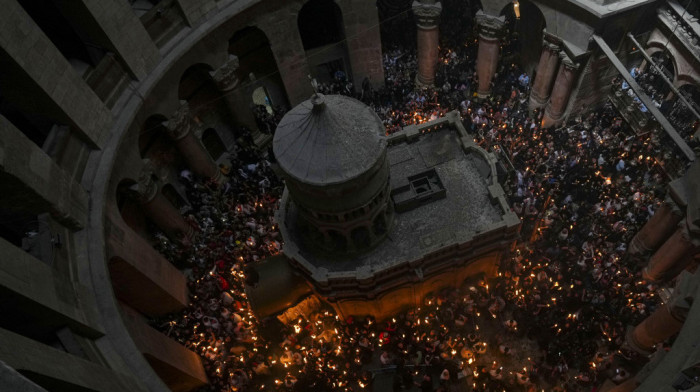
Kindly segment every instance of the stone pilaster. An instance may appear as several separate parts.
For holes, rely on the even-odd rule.
[[[503,33],[505,25],[505,16],[497,17],[485,14],[483,11],[478,11],[475,18],[477,23],[479,34],[479,43],[476,68],[478,79],[477,93],[480,98],[484,98],[491,94],[490,83],[496,71],[499,59],[500,46],[499,39]]]
[[[640,230],[635,236],[630,243],[628,253],[633,256],[640,256],[647,255],[656,250],[670,237],[677,228],[677,226],[682,219],[684,214],[675,202],[671,198],[667,198],[651,218]]]
[[[565,112],[567,107],[578,72],[579,65],[575,63],[564,53],[560,51],[561,64],[554,84],[549,102],[546,107],[544,116],[542,126],[546,128],[561,124]]]
[[[190,114],[189,106],[186,101],[181,101],[181,105],[175,112],[171,118],[163,124],[179,151],[183,156],[189,167],[195,174],[204,178],[211,178],[220,183],[224,180],[219,169],[200,141],[195,135],[195,130],[199,127]]]
[[[194,234],[194,229],[184,219],[180,213],[160,191],[156,179],[155,173],[149,162],[147,162],[139,177],[138,183],[131,187],[133,194],[141,204],[143,210],[146,215],[174,241],[182,241],[186,242],[190,240]]]
[[[536,76],[532,86],[529,103],[529,109],[532,110],[543,107],[546,105],[550,95],[559,64],[559,58],[560,46],[545,40],[543,46],[537,69]]]
[[[243,126],[254,132],[258,128],[251,106],[250,100],[246,95],[246,89],[241,86],[240,80],[236,74],[239,67],[239,60],[237,56],[233,55],[229,55],[229,59],[220,67],[214,71],[210,72],[212,79],[223,96],[227,106],[232,123],[238,125]]]
[[[420,87],[432,86],[434,82],[438,58],[439,34],[439,27],[440,16],[442,9],[441,3],[433,0],[413,1],[412,9],[417,22],[417,48],[418,70],[416,77],[416,85]]]

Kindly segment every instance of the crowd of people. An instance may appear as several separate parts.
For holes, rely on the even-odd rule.
[[[364,81],[358,90],[342,75],[318,87],[322,93],[352,95],[373,107],[384,122],[388,135],[408,125],[432,120],[456,109],[478,144],[498,155],[510,173],[504,185],[514,210],[523,221],[522,236],[516,251],[502,260],[497,277],[476,277],[458,288],[447,289],[427,297],[420,308],[412,309],[381,322],[368,317],[341,319],[328,307],[285,324],[274,318],[259,320],[252,309],[244,288],[259,284],[255,264],[284,250],[273,216],[284,185],[273,173],[268,155],[255,149],[250,138],[231,153],[230,164],[221,168],[228,179],[222,186],[184,173],[181,179],[189,202],[182,212],[197,233],[189,244],[174,243],[158,232],[158,250],[187,273],[192,302],[184,312],[153,321],[155,326],[202,357],[210,384],[202,391],[370,391],[380,377],[389,378],[392,390],[451,391],[457,384],[475,391],[530,390],[586,391],[608,379],[621,383],[637,369],[633,356],[624,349],[624,330],[649,315],[657,305],[656,287],[640,278],[640,265],[626,256],[626,244],[655,211],[664,196],[666,179],[655,158],[662,153],[654,134],[639,136],[630,131],[610,104],[579,117],[558,129],[541,129],[541,111],[531,116],[526,107],[530,79],[515,63],[501,63],[494,79],[492,97],[483,101],[473,97],[477,40],[472,36],[456,44],[441,44],[435,88],[415,89],[416,51],[398,47],[384,52],[386,86],[376,90]],[[256,113],[260,124],[272,131],[280,117],[260,108]]]

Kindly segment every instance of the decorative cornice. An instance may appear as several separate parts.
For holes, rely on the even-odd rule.
[[[189,106],[186,101],[180,101],[181,105],[174,113],[168,121],[163,122],[164,127],[165,126],[170,137],[176,141],[181,139],[187,135],[190,132],[195,130],[197,126],[190,114]]]
[[[219,68],[209,73],[219,90],[224,91],[229,91],[237,87],[240,81],[235,74],[239,67],[239,60],[237,56],[233,55],[229,55],[229,59]]]
[[[501,37],[504,32],[506,24],[504,16],[497,17],[489,15],[480,10],[479,10],[475,17],[477,24],[480,38],[489,39],[497,39]]]
[[[442,7],[440,2],[430,1],[414,1],[412,5],[412,10],[416,18],[416,21],[418,28],[426,30],[437,28],[439,23]]]

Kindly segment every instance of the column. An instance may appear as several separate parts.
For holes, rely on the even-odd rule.
[[[341,0],[336,1],[341,8],[347,41],[347,48],[355,86],[358,91],[362,88],[364,79],[368,78],[372,87],[378,89],[384,86],[384,73],[378,12],[375,2],[363,0]]]
[[[667,198],[651,218],[640,230],[635,236],[630,243],[628,253],[635,256],[647,254],[656,250],[670,237],[677,228],[677,226],[683,217],[682,211],[671,198]]]
[[[138,184],[131,187],[139,201],[144,212],[147,216],[173,240],[187,242],[194,234],[194,229],[184,219],[180,213],[160,191],[158,185],[154,179],[155,175],[153,170],[148,163],[140,175]]]
[[[532,110],[545,106],[549,98],[557,71],[559,63],[559,53],[560,49],[557,45],[544,40],[541,55],[537,69],[535,79],[532,86],[529,103],[529,109]]]
[[[489,96],[491,92],[490,84],[498,66],[500,47],[499,38],[502,33],[505,26],[505,16],[497,17],[485,14],[481,9],[475,16],[479,32],[479,43],[476,68],[478,79],[477,93],[479,98],[485,98]]]
[[[682,223],[680,227],[663,244],[653,255],[644,269],[643,274],[644,279],[654,281],[658,281],[670,279],[674,277],[689,264],[692,259],[693,251],[698,247],[697,243],[690,238],[690,234],[686,225]]]
[[[561,123],[568,104],[577,74],[578,65],[573,62],[565,53],[561,52],[559,56],[562,59],[549,102],[546,107],[542,125],[543,127],[547,128]]]
[[[682,314],[678,312],[674,313],[668,305],[665,304],[660,306],[657,310],[630,331],[626,339],[628,344],[637,351],[649,353],[653,352],[655,345],[664,341],[678,332],[681,328],[685,319]]]
[[[190,115],[189,106],[186,101],[181,101],[181,105],[167,122],[164,122],[169,135],[173,140],[178,150],[183,156],[189,167],[195,174],[204,178],[211,178],[220,183],[223,181],[223,177],[219,169],[198,138],[194,135],[194,131],[198,126]]]
[[[258,129],[253,112],[245,96],[245,91],[240,85],[240,80],[235,74],[239,67],[239,59],[234,55],[229,55],[229,59],[221,67],[209,73],[221,93],[222,93],[230,114],[233,123],[244,126],[253,132]]]
[[[290,105],[293,107],[308,99],[314,92],[308,78],[311,73],[298,29],[296,16],[288,17],[292,15],[297,15],[303,4],[295,3],[275,11],[268,12],[260,16],[257,26],[264,31],[267,36],[281,76]]]
[[[439,34],[439,19],[442,8],[441,3],[434,0],[419,0],[413,2],[412,7],[413,12],[416,18],[417,28],[417,51],[418,69],[416,77],[416,85],[419,87],[425,87],[432,86],[434,82],[438,58]]]

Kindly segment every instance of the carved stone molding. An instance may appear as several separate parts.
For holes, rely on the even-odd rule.
[[[496,17],[487,14],[480,10],[479,10],[475,17],[477,24],[480,38],[491,39],[491,40],[500,38],[503,34],[506,26],[505,16]]]
[[[418,28],[427,30],[437,28],[439,23],[442,6],[440,2],[430,1],[414,1],[412,5],[412,10],[416,18],[416,21]]]
[[[563,51],[559,51],[559,56],[561,60],[561,64],[567,69],[565,70],[574,71],[578,70],[580,64],[574,63],[574,61],[567,55]]]
[[[140,172],[137,184],[130,187],[130,190],[134,193],[131,195],[141,203],[146,203],[152,200],[156,195],[158,191],[158,184],[155,180],[156,176],[154,167],[150,160],[146,159],[144,161],[144,166]]]
[[[197,127],[197,125],[192,117],[191,117],[188,103],[185,101],[180,101],[181,105],[174,113],[168,121],[163,122],[164,127],[165,126],[170,137],[176,141],[181,139],[187,135],[190,132],[194,131]]]
[[[228,91],[237,87],[240,81],[235,74],[239,67],[239,60],[237,56],[233,55],[229,55],[229,59],[219,68],[209,73],[219,90],[224,91]]]

